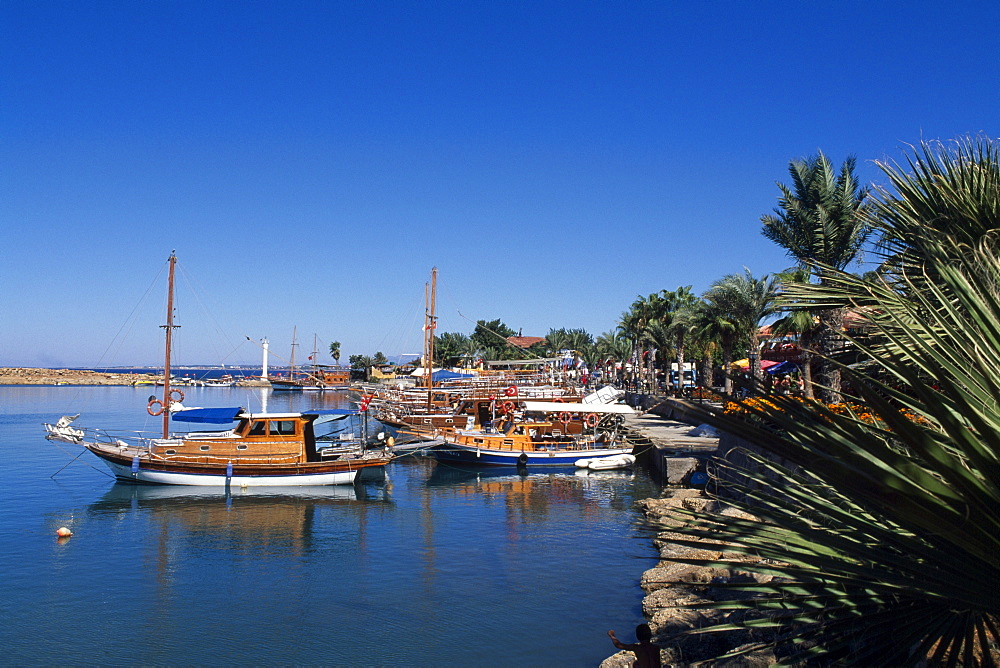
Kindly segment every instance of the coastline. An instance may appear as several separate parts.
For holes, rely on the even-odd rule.
[[[0,372],[0,386],[25,385],[61,385],[84,386],[127,386],[137,384],[150,385],[162,381],[162,373],[125,373],[103,372],[81,369],[64,369],[17,367],[1,367]],[[243,387],[271,386],[267,379],[243,378],[236,384]]]
[[[89,370],[67,369],[32,368],[9,367],[0,369],[0,385],[131,385],[137,382],[154,382],[162,377],[157,374],[112,373],[98,372]]]

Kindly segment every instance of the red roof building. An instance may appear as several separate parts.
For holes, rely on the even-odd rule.
[[[546,342],[546,337],[518,336],[511,336],[506,339],[510,344],[517,347],[526,349],[537,343]]]

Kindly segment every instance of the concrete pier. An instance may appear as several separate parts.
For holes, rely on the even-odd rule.
[[[636,445],[636,452],[642,462],[658,474],[664,483],[673,485],[687,483],[691,474],[698,470],[704,470],[704,461],[713,457],[719,445],[719,438],[692,434],[699,423],[691,405],[681,400],[643,395],[634,395],[632,405],[645,406],[648,410],[640,415],[626,416],[623,428],[629,441]]]

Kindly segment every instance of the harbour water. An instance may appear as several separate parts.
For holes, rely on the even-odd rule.
[[[154,429],[160,420],[146,416],[145,405],[151,388],[0,386],[0,441],[4,465],[0,472],[0,582],[0,645],[3,664],[283,664],[485,666],[594,666],[615,651],[605,633],[613,627],[626,635],[642,620],[639,575],[655,562],[656,552],[633,504],[659,491],[643,473],[552,471],[527,473],[449,468],[424,458],[406,457],[353,486],[232,491],[116,484],[96,457],[72,446],[44,441],[41,423],[80,412],[79,425]],[[185,388],[185,405],[226,406],[279,410],[347,406],[343,394],[277,394],[256,388]],[[54,534],[63,525],[74,535],[62,540]]]

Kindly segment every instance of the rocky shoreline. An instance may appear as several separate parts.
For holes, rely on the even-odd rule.
[[[65,369],[30,368],[0,368],[0,385],[131,385],[137,382],[154,382],[161,377],[156,374],[104,373],[87,370]]]
[[[643,603],[644,614],[653,633],[653,640],[661,649],[661,661],[664,666],[686,666],[704,662],[735,648],[767,641],[769,636],[765,631],[740,630],[709,634],[682,635],[686,631],[722,620],[733,622],[747,614],[742,612],[705,609],[692,610],[681,606],[712,603],[718,595],[732,596],[732,592],[718,590],[714,585],[730,582],[766,582],[771,578],[743,570],[698,567],[671,561],[677,558],[716,559],[722,556],[743,561],[751,570],[755,560],[744,555],[692,548],[671,543],[671,532],[666,530],[658,533],[655,543],[660,553],[661,563],[642,574],[640,585],[646,594]],[[665,497],[642,500],[639,504],[647,520],[653,524],[669,527],[671,521],[665,516],[670,509],[682,507],[691,511],[720,512],[724,515],[747,518],[751,517],[706,496],[701,491],[693,489],[676,489],[665,492]],[[742,666],[768,666],[777,660],[771,650],[759,650],[740,658],[712,665]],[[628,668],[635,658],[631,651],[621,651],[602,662],[600,668]],[[632,635],[631,629],[623,629],[618,632],[623,641]]]

